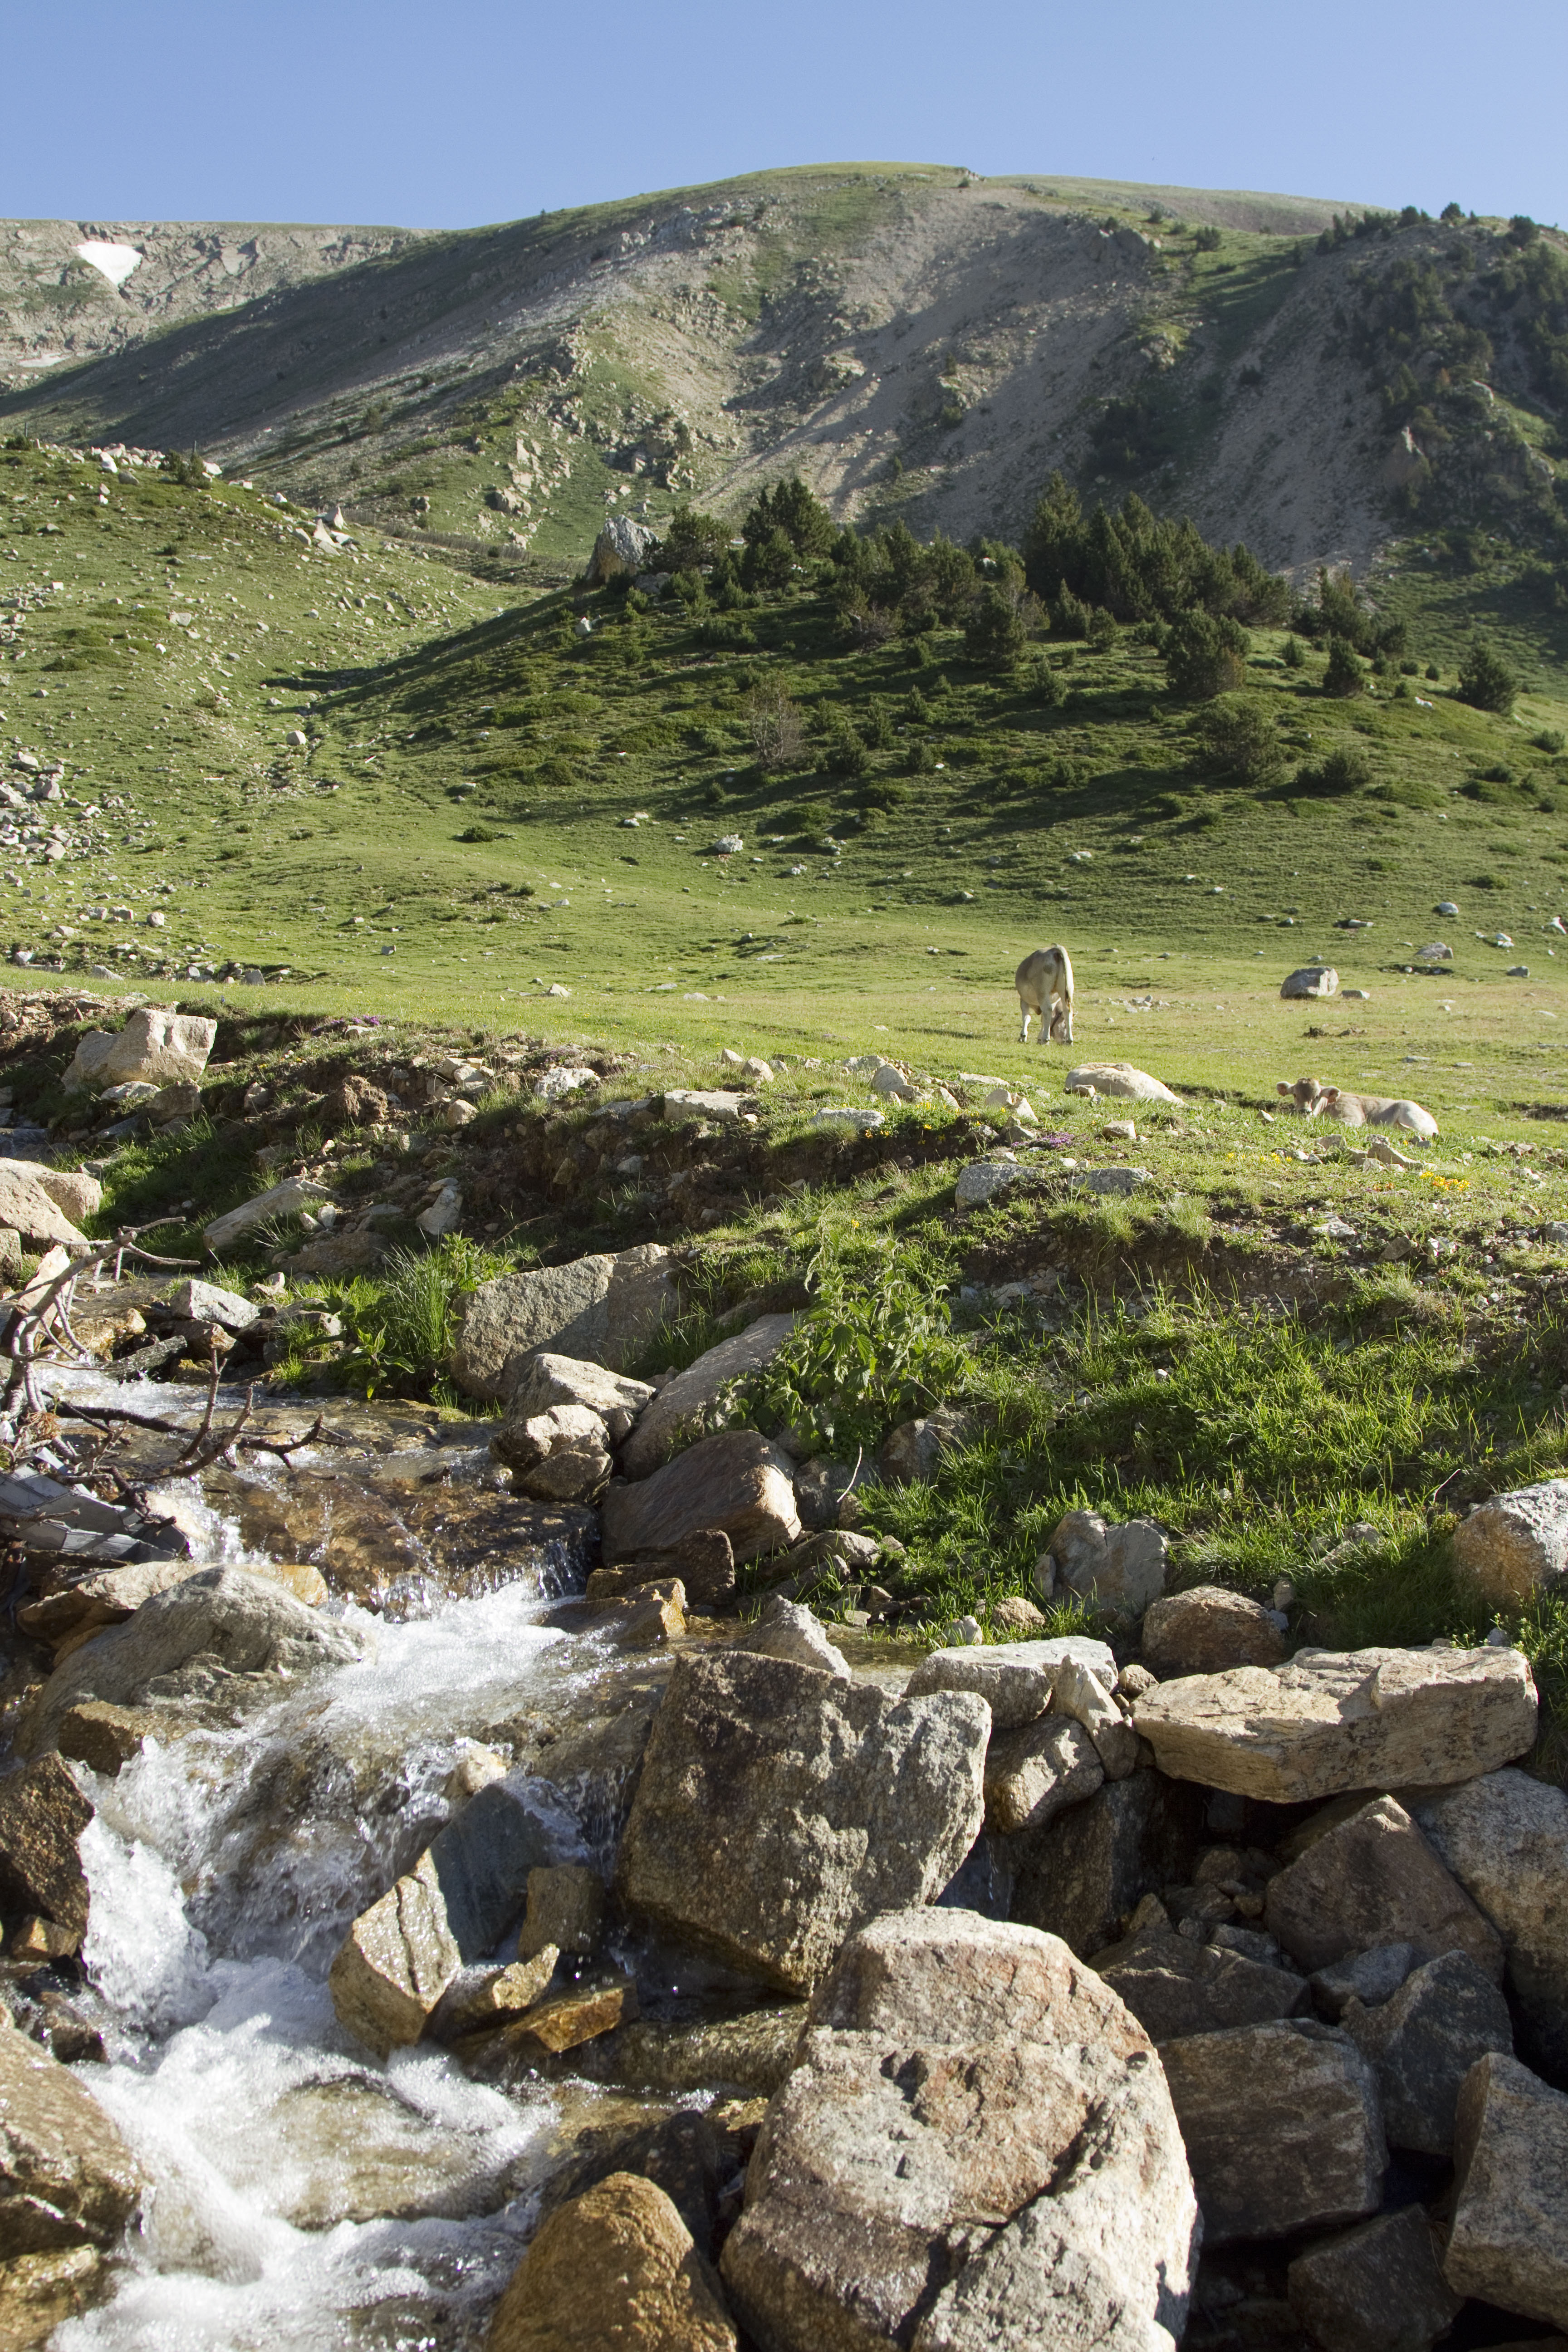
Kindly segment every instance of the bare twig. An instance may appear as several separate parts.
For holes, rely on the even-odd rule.
[[[199,1454],[210,1432],[217,1398],[221,1370],[221,1360],[215,1333],[212,1338],[209,1383],[204,1415],[197,1432],[177,1461],[183,1461],[186,1454],[193,1456]]]

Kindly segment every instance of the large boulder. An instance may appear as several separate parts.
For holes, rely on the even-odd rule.
[[[282,1585],[227,1566],[203,1570],[145,1601],[129,1620],[95,1636],[58,1666],[27,1710],[24,1736],[32,1751],[55,1745],[62,1717],[86,1701],[105,1701],[117,1707],[208,1707],[232,1717],[276,1697],[301,1676],[325,1667],[354,1663],[363,1653],[362,1637],[292,1596]]]
[[[1403,1806],[1384,1796],[1331,1823],[1267,1887],[1265,1916],[1268,1930],[1305,1969],[1315,1970],[1375,1946],[1408,1941],[1426,1957],[1450,1950],[1467,1953],[1494,1985],[1501,1982],[1504,1955],[1499,1936],[1446,1867]]]
[[[1083,1958],[1100,1950],[1122,1932],[1122,1924],[1144,1895],[1183,1876],[1191,1865],[1201,1813],[1195,1793],[1145,1769],[1107,1783],[1086,1800],[1057,1812],[1044,1826],[990,1839],[994,1861],[1012,1880],[1011,1916],[1060,1937]]]
[[[1377,2079],[1387,2136],[1393,2147],[1446,2158],[1452,2151],[1458,2093],[1471,2064],[1489,2053],[1512,2056],[1513,2036],[1508,2006],[1497,1986],[1461,1951],[1450,1951],[1414,1970],[1390,1999],[1369,2009],[1352,2001],[1342,2013],[1342,2025],[1373,2067]]]
[[[168,1008],[144,1007],[133,1013],[119,1034],[89,1032],[81,1038],[62,1081],[65,1089],[98,1092],[117,1086],[137,1083],[161,1087],[173,1084],[200,1082],[218,1029],[216,1019],[178,1013]]]
[[[622,1473],[630,1479],[646,1478],[705,1431],[708,1416],[725,1388],[767,1366],[793,1329],[795,1318],[791,1313],[763,1316],[742,1332],[715,1345],[664,1386],[645,1408],[620,1454]]]
[[[741,1652],[679,1657],[651,1732],[617,1864],[620,1897],[656,1926],[739,1969],[790,1991],[805,1991],[827,1970],[844,1940],[877,1913],[932,1902],[955,1874],[982,1826],[982,1770],[990,1716],[983,1701],[964,1692],[903,1699],[792,1662]]]
[[[637,1416],[657,1393],[652,1386],[593,1362],[548,1352],[533,1357],[512,1396],[510,1417],[527,1417],[560,1403],[587,1407],[603,1420],[615,1444],[623,1444]]]
[[[1071,1593],[1092,1609],[1118,1617],[1139,1617],[1163,1592],[1168,1558],[1165,1538],[1154,1523],[1141,1518],[1111,1525],[1096,1510],[1076,1510],[1064,1515],[1049,1538],[1046,1552],[1055,1567],[1055,1589]]]
[[[28,1240],[70,1244],[84,1244],[85,1237],[31,1168],[36,1164],[0,1159],[0,1228],[9,1228]]]
[[[1154,2352],[1182,2335],[1199,2228],[1188,2168],[1157,2055],[1121,2002],[1053,1937],[958,1910],[896,1912],[856,1935],[813,2000],[795,2069],[770,2106],[748,2174],[745,2210],[724,2245],[721,2271],[741,2324],[770,2352],[900,2344],[927,2352],[1003,2345],[1103,2345],[1108,2352]]]
[[[743,1562],[788,1547],[800,1538],[790,1456],[754,1431],[737,1429],[719,1432],[699,1442],[646,1478],[631,1484],[613,1484],[604,1496],[601,1512],[602,1549],[606,1564],[673,1551],[694,1536],[715,1529],[728,1536],[735,1563]]]
[[[453,1376],[467,1393],[489,1400],[510,1400],[533,1356],[547,1353],[585,1360],[618,1370],[638,1354],[664,1322],[679,1313],[679,1302],[668,1267],[668,1252],[660,1244],[646,1244],[616,1254],[594,1254],[563,1265],[504,1276],[480,1285],[468,1304],[452,1357]]]
[[[0,1908],[8,1919],[33,1914],[53,1921],[79,1944],[88,1926],[89,1893],[77,1843],[94,1812],[62,1759],[51,1751],[0,1782]]]
[[[85,1170],[58,1170],[41,1162],[20,1158],[5,1160],[5,1174],[36,1182],[68,1220],[79,1225],[101,1207],[103,1189],[99,1179]]]
[[[619,2170],[546,2216],[500,2300],[491,2321],[485,2352],[734,2352],[737,2337],[718,2282],[671,2199],[651,2179]]]
[[[1521,2012],[1526,2046],[1553,2075],[1568,2077],[1568,1794],[1518,1769],[1491,1773],[1415,1805],[1415,1817],[1450,1871],[1502,1936],[1508,1984]]]
[[[1271,1613],[1248,1597],[1214,1585],[1155,1599],[1145,1612],[1141,1632],[1141,1658],[1160,1679],[1224,1672],[1237,1666],[1268,1667],[1278,1664],[1284,1656],[1284,1638]]]
[[[1106,1780],[1105,1768],[1089,1733],[1073,1717],[1046,1714],[1014,1730],[993,1734],[986,1755],[984,1782],[987,1826],[1002,1834],[1043,1828],[1057,1813],[1092,1796]]]
[[[906,1688],[911,1696],[937,1690],[969,1690],[986,1699],[995,1732],[1008,1731],[1029,1723],[1051,1711],[1058,1675],[1066,1664],[1076,1663],[1095,1672],[1109,1688],[1114,1686],[1117,1671],[1113,1654],[1107,1643],[1085,1635],[1068,1635],[1018,1643],[943,1648],[930,1653],[916,1668]]]
[[[1093,1955],[1092,1965],[1159,2045],[1188,2036],[1264,2023],[1299,2014],[1308,2006],[1308,1986],[1299,1974],[1226,1948],[1195,1942],[1166,1925],[1155,1925]]]
[[[1527,1660],[1517,1651],[1489,1647],[1468,1650],[1369,1649],[1352,1653],[1303,1652],[1277,1672],[1249,1667],[1168,1682],[1137,1700],[1133,1718],[1164,1774],[1277,1803],[1302,1801],[1362,1789],[1447,1785],[1485,1774],[1529,1751],[1535,1736],[1537,1697]]]
[[[0,2255],[7,2260],[80,2245],[107,2249],[114,2245],[137,2209],[143,2186],[139,2168],[112,2120],[71,2072],[8,2023],[0,2023]]]
[[[652,553],[657,542],[657,533],[638,523],[630,515],[616,514],[607,519],[595,540],[584,577],[588,586],[598,586],[625,574],[633,577],[649,568]]]
[[[1447,2284],[1458,2294],[1475,2296],[1505,2309],[1568,2330],[1568,2097],[1550,2087],[1513,2058],[1495,2053],[1479,2059],[1465,2079],[1458,2103],[1454,2156],[1456,2203],[1442,2265]]]
[[[1349,2038],[1337,2029],[1300,2018],[1184,2039],[1165,2044],[1162,2055],[1203,2212],[1205,2244],[1278,2237],[1351,2221],[1378,2210],[1387,2157],[1373,2072]]]
[[[1334,967],[1319,964],[1299,968],[1289,974],[1281,984],[1279,994],[1285,1000],[1321,999],[1335,995],[1339,986],[1339,974]]]
[[[1473,1509],[1457,1529],[1453,1539],[1454,1560],[1461,1576],[1487,1607],[1518,1609],[1539,1591],[1558,1586],[1568,1574],[1568,1478],[1559,1478],[1497,1496]]]
[[[1414,2205],[1373,2218],[1309,2247],[1289,2263],[1286,2285],[1292,2313],[1315,2343],[1340,2352],[1425,2352],[1451,2328],[1463,2305],[1443,2278],[1433,2226],[1422,2206]]]
[[[1177,1104],[1181,1100],[1163,1083],[1130,1063],[1112,1061],[1089,1061],[1069,1069],[1065,1084],[1069,1091],[1079,1087],[1093,1087],[1096,1094],[1142,1101],[1155,1101]]]
[[[538,1499],[571,1501],[586,1499],[605,1483],[612,1468],[607,1426],[598,1413],[584,1404],[558,1403],[525,1415],[514,1409],[489,1442],[491,1456],[511,1469],[518,1490]]]

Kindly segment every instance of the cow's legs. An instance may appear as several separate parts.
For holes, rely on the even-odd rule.
[[[1020,1037],[1023,1044],[1026,1045],[1028,1041],[1029,1007],[1020,994],[1021,1020],[1021,1027]],[[1044,1026],[1042,1022],[1042,1037]]]

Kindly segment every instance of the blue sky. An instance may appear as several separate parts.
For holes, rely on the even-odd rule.
[[[1451,198],[1472,209],[1568,223],[1568,148],[1561,116],[1568,78],[1568,0],[1521,0],[1500,11],[1463,0],[1324,0],[1296,9],[1226,0],[977,1],[795,0],[776,8],[707,0],[559,0],[552,6],[467,0],[252,0],[244,9],[184,0],[80,1],[69,10],[12,10],[1,47],[0,215],[82,219],[268,219],[457,226],[714,179],[767,165],[864,159],[959,163],[973,169],[1273,190],[1436,210]]]

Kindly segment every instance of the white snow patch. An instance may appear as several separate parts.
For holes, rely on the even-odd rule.
[[[77,255],[100,272],[118,289],[140,264],[143,257],[139,249],[123,244],[99,240],[88,240],[77,245],[74,249]]]

